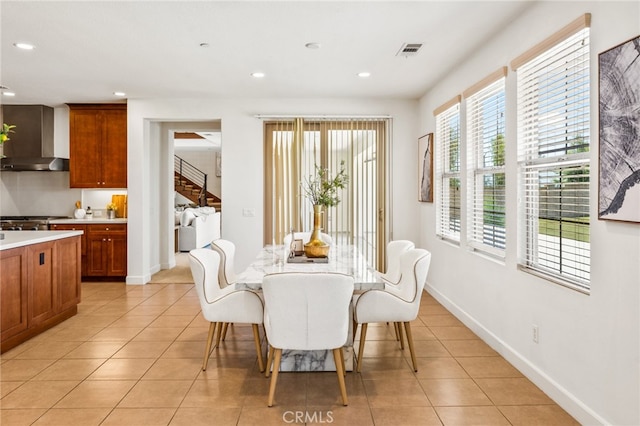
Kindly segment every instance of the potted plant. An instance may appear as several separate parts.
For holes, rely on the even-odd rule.
[[[344,189],[349,180],[344,168],[344,160],[340,165],[340,171],[331,179],[328,169],[315,165],[315,175],[311,175],[302,182],[302,190],[304,194],[313,206],[314,214],[314,227],[309,241],[305,246],[305,254],[309,257],[327,257],[330,246],[324,242],[320,236],[322,215],[322,208],[336,206],[340,201],[338,194],[338,189]]]
[[[0,131],[0,147],[2,147],[5,141],[11,140],[10,139],[8,135],[10,134],[8,133],[14,133],[13,129],[17,126],[13,125],[9,125],[5,123],[3,123],[2,128]],[[4,158],[4,155],[0,153],[0,158]]]

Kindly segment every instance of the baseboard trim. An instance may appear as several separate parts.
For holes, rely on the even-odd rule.
[[[486,328],[442,293],[427,283],[424,289],[457,318],[475,333],[486,343],[515,367],[581,424],[597,425],[606,425],[611,424],[587,406],[570,392],[550,377],[544,372]]]

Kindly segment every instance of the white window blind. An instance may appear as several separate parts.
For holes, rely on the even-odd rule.
[[[466,105],[467,117],[468,178],[467,205],[468,230],[467,235],[469,246],[495,256],[504,258],[506,236],[505,223],[505,116],[505,78],[501,77],[496,81],[468,97]]]
[[[461,212],[460,195],[460,104],[459,102],[436,115],[436,122],[435,143],[437,155],[436,173],[437,231],[438,236],[458,242],[460,241]]]
[[[578,29],[548,49],[517,67],[518,146],[519,176],[519,213],[522,225],[519,262],[522,267],[547,276],[558,282],[585,292],[589,291],[590,269],[589,215],[589,144],[590,140],[589,55],[589,27]]]

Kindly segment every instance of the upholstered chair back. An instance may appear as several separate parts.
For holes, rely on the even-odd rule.
[[[354,288],[353,277],[337,273],[281,273],[266,275],[263,280],[263,293],[265,301],[264,325],[269,343],[276,348],[299,350],[319,350],[340,348],[346,343],[349,329],[349,307]]]
[[[218,271],[219,283],[220,287],[223,288],[235,283],[236,279],[234,264],[235,262],[235,254],[236,248],[234,243],[228,240],[218,239],[211,242],[211,248],[219,254],[220,258],[220,267]]]
[[[295,232],[295,239],[299,239],[303,240],[303,245],[309,242],[311,236],[311,232]],[[333,245],[333,241],[332,237],[328,234],[320,232],[321,239],[328,245]],[[283,243],[286,247],[290,246],[292,238],[291,232],[284,237]]]
[[[189,252],[189,257],[191,270],[194,280],[195,288],[199,298],[203,312],[209,304],[213,303],[221,294],[221,289],[218,282],[218,271],[220,263],[220,257],[217,252],[207,249],[194,249]]]
[[[387,264],[385,273],[380,276],[386,281],[393,284],[397,284],[401,276],[400,261],[400,256],[408,250],[415,248],[415,244],[411,241],[407,240],[395,240],[389,242],[386,249]]]

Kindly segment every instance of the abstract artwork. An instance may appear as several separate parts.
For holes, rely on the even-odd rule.
[[[640,222],[640,35],[615,47],[599,54],[599,126],[599,178],[598,215],[599,219]]]
[[[433,202],[433,133],[429,133],[419,138],[418,143],[419,181],[419,201],[424,202]]]

